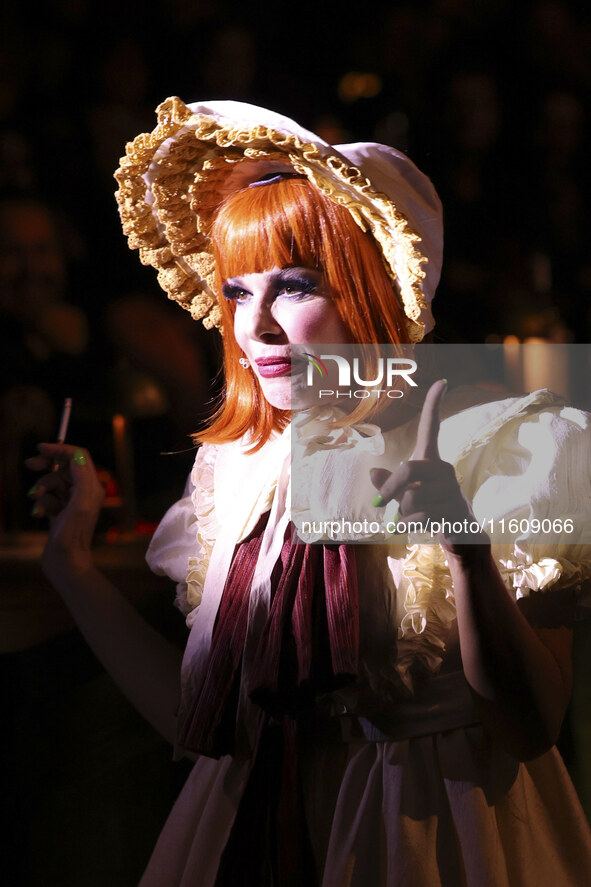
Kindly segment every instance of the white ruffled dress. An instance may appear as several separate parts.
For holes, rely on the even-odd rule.
[[[303,761],[305,813],[321,887],[587,887],[591,882],[591,833],[557,749],[522,764],[493,742],[480,723],[461,668],[452,583],[441,547],[405,540],[380,545],[360,531],[356,551],[359,586],[360,640],[358,681],[321,701],[339,728],[334,735],[307,748]],[[270,512],[251,589],[248,629],[242,664],[243,682],[251,669],[257,629],[270,606],[272,574],[289,521],[321,516],[334,519],[356,508],[359,521],[389,518],[370,505],[376,492],[369,481],[369,467],[393,467],[411,455],[416,434],[416,421],[383,434],[374,426],[327,432],[322,415],[294,421],[306,458],[296,480],[290,484],[290,430],[251,455],[243,442],[200,448],[184,497],[171,508],[159,526],[147,555],[151,569],[178,582],[177,602],[186,615],[190,630],[181,681],[193,685],[210,647],[214,623],[235,546],[249,535],[263,514]],[[535,619],[537,601],[541,602],[545,624],[560,626],[581,615],[590,604],[580,595],[573,613],[573,581],[591,576],[591,437],[589,416],[559,403],[546,391],[461,409],[461,402],[440,426],[440,456],[452,464],[479,520],[570,518],[575,530],[545,549],[526,540],[495,546],[493,553],[514,598],[529,598],[528,616]],[[245,755],[218,759],[199,757],[167,821],[140,887],[213,887],[253,762]],[[238,713],[248,738],[253,706],[243,699]],[[361,722],[364,735],[348,727]]]

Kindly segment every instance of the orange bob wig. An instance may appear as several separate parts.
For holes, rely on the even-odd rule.
[[[243,371],[238,362],[243,355],[234,337],[233,328],[235,305],[222,297],[221,284],[227,278],[290,266],[310,267],[322,271],[332,294],[341,319],[349,334],[351,343],[380,344],[402,344],[408,342],[403,311],[378,249],[371,235],[363,232],[345,208],[332,202],[306,179],[290,178],[253,188],[246,188],[231,195],[221,204],[211,231],[218,278],[218,293],[223,319],[223,334],[225,388],[222,403],[209,428],[197,435],[197,440],[219,443],[235,440],[249,433],[255,450],[263,445],[273,430],[281,430],[289,420],[289,414],[278,410],[266,402],[254,373]]]

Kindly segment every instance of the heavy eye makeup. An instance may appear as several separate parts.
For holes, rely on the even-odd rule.
[[[270,273],[267,285],[267,293],[272,299],[285,297],[293,301],[302,300],[310,296],[319,294],[322,288],[322,273],[316,270],[305,268],[287,268]],[[237,277],[226,280],[222,285],[222,292],[226,300],[234,302],[238,305],[248,301],[252,294],[243,278]]]

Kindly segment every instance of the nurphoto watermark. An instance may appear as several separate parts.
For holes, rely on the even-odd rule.
[[[406,545],[443,543],[521,545],[547,544],[565,546],[591,543],[591,504],[580,501],[568,472],[580,454],[591,454],[591,433],[588,413],[590,393],[585,381],[591,377],[591,346],[542,343],[510,345],[335,345],[331,343],[293,347],[291,378],[292,425],[291,430],[291,514],[296,539],[304,542]],[[433,406],[426,392],[440,379],[446,379],[446,392]],[[566,483],[571,483],[572,495],[564,497]],[[393,494],[387,487],[401,479]],[[550,511],[559,502],[560,514]]]

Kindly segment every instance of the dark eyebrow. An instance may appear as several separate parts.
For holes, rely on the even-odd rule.
[[[292,266],[284,269],[280,269],[273,274],[272,281],[276,280],[280,282],[301,280],[302,278],[309,277],[315,280],[319,280],[322,276],[322,272],[318,269],[301,266]]]
[[[298,280],[305,274],[309,274],[315,277],[322,277],[322,271],[318,268],[309,268],[304,265],[290,265],[286,268],[279,268],[271,273],[271,280],[292,280],[295,276]],[[243,286],[239,281],[248,276],[247,274],[237,274],[236,277],[229,277],[223,282],[233,286],[240,286],[243,290],[248,288]]]

